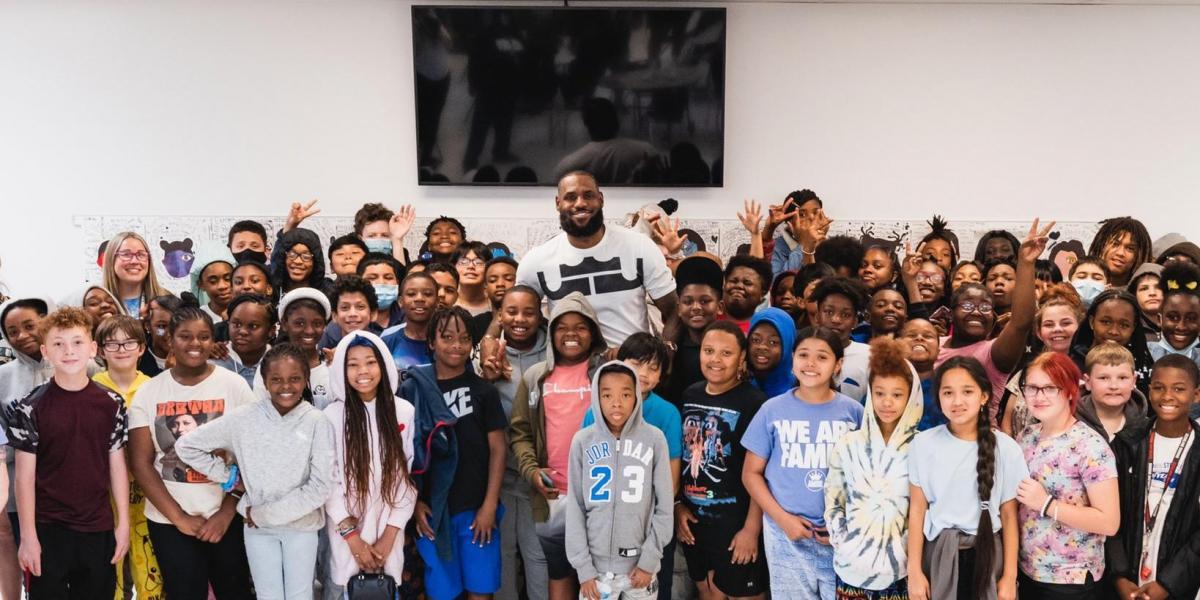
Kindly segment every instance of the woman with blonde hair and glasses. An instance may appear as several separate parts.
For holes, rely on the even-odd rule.
[[[150,299],[170,293],[159,284],[154,268],[152,256],[147,242],[137,233],[126,231],[117,234],[109,241],[103,259],[103,286],[123,304],[126,313],[140,319],[144,310],[148,311]]]

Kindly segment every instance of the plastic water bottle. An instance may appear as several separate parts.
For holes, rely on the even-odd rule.
[[[598,591],[599,591],[601,600],[611,600],[613,595],[612,592],[612,587],[607,583],[606,578],[599,578],[597,584]]]

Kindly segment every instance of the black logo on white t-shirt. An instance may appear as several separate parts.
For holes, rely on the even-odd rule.
[[[617,256],[602,262],[590,256],[585,258],[577,265],[559,265],[560,277],[559,289],[550,289],[544,272],[538,272],[538,280],[547,297],[553,300],[560,300],[570,293],[577,291],[586,296],[635,290],[643,287],[643,262],[641,258],[636,259],[636,274],[634,279],[626,279],[622,272],[622,258]]]

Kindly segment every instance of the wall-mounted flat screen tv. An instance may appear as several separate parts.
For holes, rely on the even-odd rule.
[[[416,6],[412,7],[418,180],[426,185],[552,185],[564,173],[580,169],[594,173],[603,185],[656,186],[722,186],[726,10],[722,8],[593,8]]]

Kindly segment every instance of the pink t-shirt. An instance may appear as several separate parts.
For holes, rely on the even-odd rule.
[[[547,460],[547,466],[554,471],[550,476],[559,492],[567,491],[569,455],[572,440],[591,404],[591,383],[588,373],[588,363],[585,361],[573,366],[556,366],[543,383],[543,406]]]
[[[989,416],[994,427],[999,427],[999,422],[997,418],[1000,403],[1008,379],[1008,375],[1000,371],[992,361],[991,352],[995,339],[977,342],[960,348],[949,348],[947,344],[951,338],[944,336],[941,340],[941,348],[935,363],[935,369],[951,358],[961,356],[969,356],[974,358],[982,364],[992,385],[992,394],[989,400]]]

